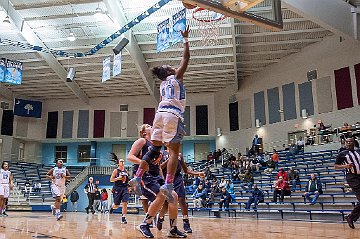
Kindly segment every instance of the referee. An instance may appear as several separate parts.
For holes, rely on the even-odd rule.
[[[351,213],[345,217],[346,220],[350,228],[355,229],[354,224],[360,216],[360,151],[355,149],[355,142],[353,138],[347,138],[345,144],[345,150],[341,151],[338,155],[336,159],[335,165],[335,169],[345,169],[346,175],[346,179],[348,183],[355,195],[358,201],[357,205],[356,205]]]

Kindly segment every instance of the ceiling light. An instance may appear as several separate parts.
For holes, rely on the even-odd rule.
[[[72,42],[76,40],[76,37],[74,33],[72,32],[70,32],[69,37],[68,35],[67,40],[71,41]]]
[[[11,23],[10,20],[9,16],[6,16],[4,20],[3,19],[3,23],[10,24]]]
[[[98,20],[100,21],[103,20],[104,16],[104,14],[101,8],[99,7],[97,7],[95,11],[94,17]]]

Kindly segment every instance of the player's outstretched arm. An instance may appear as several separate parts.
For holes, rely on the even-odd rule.
[[[117,170],[115,169],[112,173],[110,178],[110,182],[115,182],[119,180],[116,178],[116,176]]]
[[[183,57],[180,63],[180,65],[178,69],[177,67],[176,74],[176,78],[180,81],[182,82],[183,78],[184,73],[185,74],[189,62],[190,56],[189,46],[188,39],[189,31],[189,27],[188,25],[186,29],[183,33],[181,30],[181,34],[183,35],[184,39],[184,46]]]
[[[143,138],[139,138],[141,139],[136,140],[133,144],[130,151],[129,152],[127,158],[129,161],[130,162],[134,164],[140,164],[141,160],[141,159],[136,156],[140,153],[140,152],[142,148],[146,143],[146,140]]]

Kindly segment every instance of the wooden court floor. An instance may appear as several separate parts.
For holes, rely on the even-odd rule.
[[[141,222],[143,216],[133,215],[128,215],[128,224],[125,225],[120,223],[121,218],[119,214],[111,215],[106,214],[88,215],[84,213],[64,213],[64,218],[58,222],[50,213],[44,212],[9,212],[9,217],[5,218],[0,218],[0,239],[56,238],[80,238],[84,239],[131,238],[142,238],[140,233],[134,227]],[[192,218],[190,220],[194,233],[188,234],[188,238],[204,238],[208,239],[213,238],[217,239],[230,238],[272,238],[353,238],[360,239],[360,223],[356,224],[357,229],[353,230],[343,223],[327,223],[263,220],[232,219]],[[166,238],[166,230],[158,231],[157,229],[151,229],[156,238]],[[168,222],[163,226],[167,229],[169,225]],[[179,220],[181,230],[183,221]]]

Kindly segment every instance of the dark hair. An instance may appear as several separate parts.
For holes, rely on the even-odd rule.
[[[168,75],[168,69],[166,67],[160,66],[162,67],[156,67],[152,68],[152,74],[158,78],[163,81],[164,80],[165,80]]]
[[[4,164],[9,162],[5,161],[3,161],[1,167],[3,170],[4,168]]]

